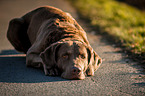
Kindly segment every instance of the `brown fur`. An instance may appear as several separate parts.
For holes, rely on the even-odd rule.
[[[102,62],[101,59],[92,48],[89,43],[86,36],[86,33],[70,14],[66,13],[59,9],[53,7],[47,6],[45,7],[41,7],[30,12],[20,18],[16,18],[10,21],[9,27],[8,29],[7,36],[12,45],[14,46],[16,50],[26,53],[26,65],[29,66],[35,67],[39,67],[43,66],[45,74],[46,75],[60,75],[64,78],[69,79],[84,79],[85,77],[85,73],[88,75],[94,75],[94,71],[96,71]]]

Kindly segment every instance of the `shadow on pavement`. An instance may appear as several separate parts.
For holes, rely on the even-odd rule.
[[[133,83],[132,85],[144,87],[145,86],[145,82],[141,82],[143,83]]]
[[[26,57],[25,59],[25,54],[21,54],[17,52],[14,50],[3,50],[2,52],[1,50],[0,57],[0,82],[15,83],[32,83],[49,82],[66,81],[66,80],[59,77],[55,77],[45,76],[43,70],[39,69],[31,68],[27,68],[25,63],[26,63],[25,61]]]

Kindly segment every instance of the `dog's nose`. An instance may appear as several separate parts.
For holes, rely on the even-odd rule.
[[[77,67],[72,67],[72,74],[79,74],[81,72],[81,68]]]

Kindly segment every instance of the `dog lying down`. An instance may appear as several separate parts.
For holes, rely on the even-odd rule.
[[[7,37],[8,39],[15,48],[18,51],[26,53],[26,65],[29,66],[38,68],[43,67],[44,69],[45,75],[56,76],[61,76],[62,78],[69,79],[84,79],[86,75],[87,76],[91,76],[94,75],[94,71],[96,71],[102,62],[102,60],[93,49],[90,45],[87,39],[86,34],[86,33],[70,14],[62,11],[62,10],[53,7],[47,6],[43,7],[41,7],[30,12],[19,18],[12,19],[9,24],[9,27],[7,33]]]

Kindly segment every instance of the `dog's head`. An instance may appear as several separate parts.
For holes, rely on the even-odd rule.
[[[44,50],[45,51],[41,53],[40,57],[42,58],[43,64],[47,65],[46,66],[46,70],[49,70],[51,68],[56,67],[58,68],[60,73],[61,73],[61,77],[65,78],[66,79],[84,79],[85,77],[85,75],[91,76],[94,75],[94,71],[96,71],[100,65],[102,61],[102,60],[91,47],[81,42],[77,41],[66,41],[64,42],[58,42],[54,44],[53,44]]]

